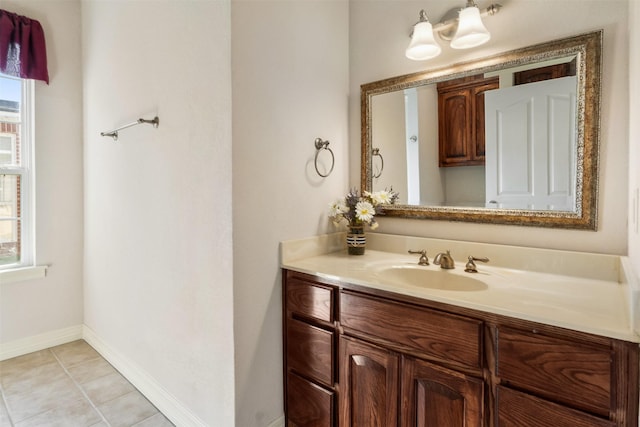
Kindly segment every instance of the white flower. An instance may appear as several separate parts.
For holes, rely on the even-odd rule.
[[[335,218],[349,211],[349,209],[346,205],[344,201],[345,200],[338,200],[334,202],[329,204],[329,217],[334,218]]]
[[[391,202],[391,197],[388,191],[378,191],[371,194],[371,197],[375,205],[382,204],[390,204]]]
[[[364,191],[359,195],[358,191],[354,188],[347,193],[346,197],[329,204],[328,216],[336,226],[346,222],[348,226],[360,226],[367,223],[372,229],[376,229],[378,225],[373,217],[377,214],[376,208],[381,205],[395,204],[398,194],[392,190],[386,190],[374,192]]]
[[[361,221],[369,223],[371,221],[372,221],[375,214],[374,208],[372,204],[366,201],[361,201],[357,203],[355,208],[356,218]]]

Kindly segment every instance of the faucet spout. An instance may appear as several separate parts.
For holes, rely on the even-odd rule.
[[[455,265],[455,263],[453,259],[450,254],[450,250],[447,250],[446,253],[441,252],[436,255],[433,261],[433,264],[442,266],[441,267],[441,268],[446,269],[454,269]]]

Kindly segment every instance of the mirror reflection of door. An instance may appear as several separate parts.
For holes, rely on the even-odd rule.
[[[485,93],[486,162],[485,166],[487,207],[544,210],[575,211],[575,158],[576,76],[571,76],[510,87]]]

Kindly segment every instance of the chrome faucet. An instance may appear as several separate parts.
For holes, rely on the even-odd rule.
[[[465,272],[472,273],[477,273],[477,270],[476,265],[474,261],[484,262],[485,263],[489,262],[489,259],[485,257],[481,258],[470,256],[469,255],[468,260],[468,261],[465,267]]]
[[[442,266],[441,267],[441,268],[446,269],[454,269],[455,265],[454,261],[450,254],[450,253],[448,249],[446,253],[441,252],[436,255],[433,261],[433,264]]]
[[[419,254],[421,255],[418,262],[419,265],[427,266],[429,263],[426,250],[415,251],[413,250],[409,250],[408,253],[413,254]]]

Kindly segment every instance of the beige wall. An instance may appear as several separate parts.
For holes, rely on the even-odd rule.
[[[152,2],[82,1],[68,0],[0,0],[0,7],[40,19],[47,33],[52,85],[36,84],[38,152],[38,261],[53,265],[46,279],[0,286],[0,343],[83,323],[83,192],[83,125],[84,129],[85,322],[111,346],[141,367],[208,425],[267,426],[282,414],[281,282],[277,242],[332,231],[326,218],[326,205],[359,182],[359,84],[604,27],[605,31],[599,232],[588,232],[381,218],[380,232],[626,254],[628,197],[640,183],[633,166],[639,163],[636,125],[628,122],[628,110],[637,111],[636,88],[627,75],[638,68],[638,54],[628,56],[627,25],[640,19],[640,6],[628,1],[507,1],[501,14],[486,21],[494,39],[486,46],[460,54],[444,46],[442,57],[427,64],[404,59],[409,30],[423,7],[435,21],[451,6],[451,1],[292,1],[246,1]],[[315,137],[329,138],[336,157],[335,171],[327,178],[318,178],[313,167]],[[156,112],[162,120],[158,130],[142,125],[122,132],[119,143],[98,136],[99,132]],[[640,271],[640,239],[629,225],[629,253]],[[631,43],[639,44],[638,31],[631,26]],[[80,22],[85,56],[80,63]],[[81,110],[84,87],[84,121]],[[176,26],[186,31],[167,31]]]
[[[382,190],[391,187],[402,195],[398,203],[407,203],[408,192],[405,117],[405,96],[401,90],[393,93],[376,96],[372,101],[372,112],[373,120],[372,133],[373,137],[372,148],[379,148],[383,161],[384,168],[380,177],[371,179],[374,190]],[[381,164],[379,158],[375,156],[373,164],[379,168]]]
[[[359,185],[360,161],[359,149],[360,115],[359,86],[364,83],[471,59],[520,47],[604,28],[604,40],[600,169],[599,219],[597,232],[510,226],[380,218],[379,232],[527,246],[620,254],[626,254],[627,250],[628,126],[628,42],[627,27],[629,2],[621,0],[601,1],[586,0],[582,1],[562,0],[552,1],[532,0],[506,1],[499,14],[484,21],[492,34],[492,41],[478,48],[465,51],[455,51],[443,43],[443,53],[436,59],[425,62],[414,62],[404,57],[411,27],[416,22],[420,9],[425,8],[430,19],[436,23],[452,5],[450,0],[434,0],[426,4],[422,1],[378,1],[352,0],[350,10],[350,183]]]
[[[282,312],[278,249],[280,241],[334,231],[326,215],[329,203],[345,194],[348,189],[348,1],[253,1],[240,0],[232,2],[233,108],[233,197],[235,366],[236,396],[236,425],[244,427],[265,427],[283,415],[282,379]],[[317,136],[328,140],[335,155],[335,169],[328,178],[319,178],[313,164],[315,152],[314,141]],[[324,152],[321,161],[329,162]]]
[[[634,119],[629,121],[629,193],[629,256],[637,273],[640,273],[640,123],[637,119],[640,115],[640,82],[637,77],[640,73],[640,27],[640,3],[636,1],[630,1],[629,6],[630,10],[629,17],[629,31],[630,37],[629,54],[629,117]]]
[[[36,256],[38,264],[50,264],[46,278],[42,279],[0,284],[0,344],[80,325],[83,319],[82,256],[83,243],[82,118],[80,43],[80,10],[78,1],[22,0],[0,0],[0,8],[40,20],[46,35],[50,84],[35,82],[35,158],[37,166],[36,185],[36,209],[37,227]]]
[[[234,378],[231,177],[231,110],[230,1],[82,1],[84,94],[85,207],[85,324],[111,349],[157,384],[204,425],[234,426]],[[99,134],[142,117],[151,118],[157,114],[161,120],[158,130],[146,124],[123,130],[117,143]]]

